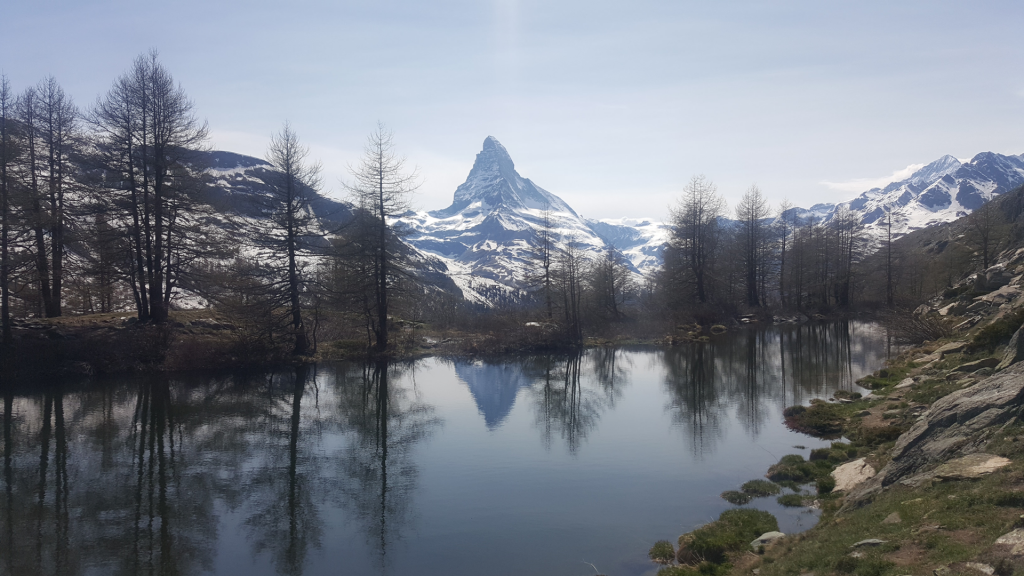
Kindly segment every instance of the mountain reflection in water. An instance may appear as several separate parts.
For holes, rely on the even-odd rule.
[[[822,444],[781,426],[781,408],[855,386],[854,380],[879,366],[885,354],[885,335],[869,324],[848,322],[739,331],[708,343],[665,349],[595,349],[572,355],[537,355],[499,361],[460,362],[429,359],[413,362],[300,366],[268,373],[110,378],[3,389],[3,503],[0,507],[0,573],[5,574],[475,574],[584,574],[592,562],[606,573],[653,574],[645,555],[649,541],[672,537],[729,507],[716,494],[756,476],[795,444]],[[781,509],[771,499],[752,504],[776,512],[788,530],[810,526],[814,516]]]

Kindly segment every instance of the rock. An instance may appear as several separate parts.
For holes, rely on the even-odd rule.
[[[999,289],[979,297],[974,300],[986,302],[992,305],[1000,305],[1011,301],[1021,294],[1021,288],[1017,286],[1011,286],[1007,285],[999,288]]]
[[[953,370],[955,372],[961,372],[970,373],[985,368],[993,368],[999,365],[1000,359],[990,357],[960,365]]]
[[[831,476],[835,479],[836,483],[833,491],[848,491],[865,481],[875,476],[876,472],[874,468],[867,464],[864,458],[861,458],[842,465],[832,471]]]
[[[751,546],[755,551],[762,546],[765,546],[781,538],[785,537],[784,533],[776,531],[771,531],[761,535],[761,536],[751,542]]]
[[[992,290],[1005,286],[1009,283],[1013,276],[1011,272],[1002,267],[996,267],[994,266],[985,271],[985,285],[987,289]]]
[[[908,478],[931,466],[951,458],[980,451],[999,427],[1015,417],[1024,403],[1024,362],[1015,365],[970,387],[956,391],[936,401],[907,432],[900,436],[892,450],[889,463],[872,479],[847,496],[847,507],[865,501],[884,487]]]
[[[996,367],[997,371],[1003,370],[1011,365],[1024,359],[1024,337],[1022,337],[1022,331],[1024,331],[1024,327],[1021,327],[1014,333],[1001,361]]]
[[[941,359],[948,354],[962,353],[969,343],[965,341],[954,341],[946,344],[940,347],[933,352],[933,355],[937,355],[937,358]]]
[[[957,332],[962,332],[968,329],[973,326],[981,320],[981,316],[972,316],[954,326],[953,330]]]
[[[883,418],[890,419],[897,418],[902,416],[902,411],[898,410],[888,410],[883,413]]]
[[[1011,547],[1010,553],[1014,555],[1020,555],[1024,554],[1024,529],[1016,529],[999,537],[995,542],[996,545],[1002,545]]]
[[[974,562],[968,562],[964,565],[968,568],[981,572],[990,576],[995,573],[995,568],[991,565],[982,563]]]
[[[938,310],[939,316],[954,316],[962,314],[966,307],[963,303],[959,302],[954,302]]]
[[[913,378],[906,378],[899,383],[896,387],[897,390],[905,389],[911,387],[915,382]]]
[[[946,462],[935,469],[934,476],[943,480],[956,480],[977,479],[992,473],[1001,468],[1011,464],[1010,460],[1003,457],[982,453],[975,453]]]
[[[941,566],[932,571],[934,576],[951,576],[955,573],[947,566]]]
[[[984,301],[976,301],[967,307],[966,312],[972,313],[981,311],[986,309],[989,307],[989,303]]]
[[[868,547],[872,547],[879,546],[888,542],[883,540],[877,539],[866,539],[856,543],[851,546],[851,548]]]
[[[882,524],[898,524],[902,522],[902,520],[898,512],[893,512],[885,518],[882,522]]]
[[[872,413],[868,410],[863,410],[859,412],[856,415],[864,417],[872,415],[870,414]]]
[[[919,316],[923,316],[927,314],[933,310],[926,304],[921,304],[913,311],[914,315]]]

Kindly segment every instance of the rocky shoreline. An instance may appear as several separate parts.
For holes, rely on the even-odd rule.
[[[787,410],[787,426],[820,437],[843,437],[846,442],[835,442],[830,449],[813,450],[810,462],[797,455],[787,456],[770,468],[765,477],[801,495],[790,499],[823,508],[819,525],[802,534],[785,535],[774,529],[755,533],[759,526],[736,527],[730,541],[718,540],[728,551],[711,560],[705,553],[707,536],[731,523],[726,516],[679,538],[677,545],[662,540],[659,554],[652,548],[650,558],[663,566],[658,576],[751,576],[821,576],[825,574],[853,574],[858,576],[949,575],[1007,576],[1024,571],[1024,422],[1020,420],[1024,405],[1024,329],[1017,329],[1009,345],[991,351],[979,345],[981,330],[962,340],[933,342],[904,352],[885,368],[859,382],[870,394],[850,393]],[[807,487],[816,487],[817,495],[806,494]]]

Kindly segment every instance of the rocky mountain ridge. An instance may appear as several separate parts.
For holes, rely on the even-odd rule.
[[[519,174],[509,153],[495,137],[487,136],[464,183],[455,190],[451,206],[437,210],[405,213],[395,221],[405,232],[404,239],[435,278],[446,277],[446,286],[471,301],[486,304],[505,298],[517,299],[530,289],[540,236],[547,232],[558,246],[571,241],[593,260],[612,250],[620,254],[631,271],[640,277],[660,268],[661,253],[671,234],[667,223],[648,219],[584,219],[564,200]],[[792,209],[787,216],[802,222],[811,219],[828,223],[841,208],[856,213],[870,241],[877,245],[887,232],[887,214],[891,212],[893,237],[898,238],[916,230],[961,218],[993,198],[1024,183],[1024,157],[983,152],[966,162],[948,155],[927,164],[903,180],[872,189],[847,202]],[[228,152],[209,152],[210,200],[217,209],[247,217],[244,199],[247,194],[259,194],[272,167],[263,160]],[[351,217],[352,205],[317,194],[312,207],[327,229]]]

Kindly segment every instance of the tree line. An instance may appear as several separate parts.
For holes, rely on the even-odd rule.
[[[132,308],[139,323],[167,323],[175,299],[187,295],[197,304],[219,305],[247,319],[254,339],[290,339],[295,354],[306,354],[316,348],[308,308],[333,305],[355,312],[378,353],[387,349],[390,300],[403,281],[405,254],[389,220],[404,209],[404,197],[415,188],[415,176],[396,153],[391,133],[382,124],[368,139],[363,160],[353,171],[353,183],[346,185],[356,208],[344,223],[327,230],[311,207],[321,186],[319,163],[308,162],[308,152],[288,123],[271,138],[265,158],[274,168],[260,171],[264,186],[248,200],[253,216],[244,230],[211,207],[210,178],[203,153],[207,151],[208,126],[196,116],[193,103],[152,51],[139,57],[92,106],[82,109],[52,76],[15,94],[7,77],[0,76],[0,319],[4,346],[12,343],[12,316],[58,317],[67,313],[113,312]]]
[[[208,126],[196,116],[195,106],[154,53],[141,54],[93,105],[79,108],[52,76],[15,94],[8,79],[0,75],[0,321],[4,346],[12,344],[12,318],[132,310],[139,322],[163,324],[174,306],[217,306],[243,323],[242,336],[255,351],[286,345],[299,356],[315,351],[320,341],[359,335],[375,353],[387,353],[397,321],[427,322],[442,328],[481,330],[509,317],[518,331],[528,324],[563,343],[580,344],[586,335],[661,331],[684,322],[713,323],[732,316],[782,310],[825,311],[875,301],[894,308],[920,301],[928,290],[912,273],[914,259],[889,236],[881,241],[880,261],[856,214],[841,205],[827,221],[804,216],[785,201],[773,208],[756,185],[747,190],[731,214],[713,182],[697,175],[685,185],[670,218],[670,234],[660,271],[642,279],[614,247],[596,255],[574,237],[558,237],[549,212],[537,224],[530,274],[521,292],[496,294],[490,307],[467,302],[453,285],[444,290],[424,281],[423,264],[403,241],[394,218],[408,209],[407,196],[417,188],[417,176],[397,153],[392,133],[382,124],[372,133],[346,187],[352,212],[328,225],[313,207],[321,187],[320,168],[288,123],[270,139],[265,159],[274,169],[254,172],[265,185],[247,201],[253,218],[241,223],[213,207],[207,151]],[[959,244],[987,267],[1001,243],[998,211],[984,207],[973,214]],[[946,284],[959,274],[949,250]]]

